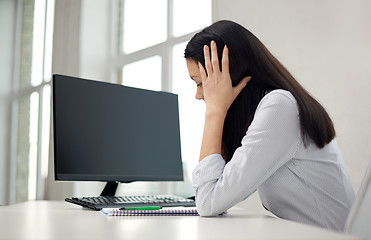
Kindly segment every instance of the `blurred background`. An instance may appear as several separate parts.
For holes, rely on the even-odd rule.
[[[56,73],[126,85],[134,87],[171,92],[179,95],[182,153],[185,182],[157,183],[139,182],[119,185],[118,194],[175,194],[183,196],[193,195],[191,173],[198,161],[203,125],[204,102],[193,99],[197,88],[189,78],[183,54],[186,43],[196,32],[216,21],[226,19],[238,22],[255,34],[311,94],[325,106],[333,120],[337,131],[337,138],[356,193],[371,155],[371,17],[369,13],[371,2],[367,0],[325,0],[321,1],[273,0],[55,0],[0,0],[0,205],[39,199],[61,200],[73,196],[95,196],[100,194],[105,183],[93,182],[54,182],[51,106],[51,76]]]

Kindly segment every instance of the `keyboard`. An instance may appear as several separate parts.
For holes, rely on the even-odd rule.
[[[72,203],[95,210],[100,210],[103,208],[110,208],[133,207],[158,206],[165,207],[170,207],[183,206],[188,207],[195,206],[195,201],[191,198],[185,198],[177,196],[169,195],[150,195],[146,196],[109,196],[87,197],[79,197],[81,198],[74,197],[70,198],[66,198],[65,201]]]

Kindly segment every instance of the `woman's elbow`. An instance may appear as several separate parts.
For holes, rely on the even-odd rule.
[[[207,206],[203,205],[199,206],[200,205],[196,204],[198,214],[203,217],[213,217],[218,215],[222,213],[220,212],[224,212],[223,211],[219,211],[215,209],[214,210],[211,206]]]

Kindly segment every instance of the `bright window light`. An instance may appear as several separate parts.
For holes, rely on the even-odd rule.
[[[32,57],[32,64],[31,85],[34,86],[38,85],[42,82],[43,74],[43,62],[44,44],[45,22],[45,14],[46,4],[45,0],[35,0],[34,13],[33,38]]]
[[[41,149],[41,177],[45,179],[48,175],[49,150],[50,126],[50,107],[51,89],[50,85],[45,85],[43,89],[43,96],[42,109],[43,107],[42,113],[43,111],[42,120],[43,126],[41,140],[42,144]]]
[[[131,53],[162,42],[167,39],[167,0],[124,0],[123,27],[123,49],[124,53]]]
[[[44,80],[46,81],[50,81],[52,74],[52,60],[53,40],[54,20],[54,0],[48,0],[47,3],[46,19],[45,32],[45,38],[44,69]]]
[[[32,200],[36,199],[37,175],[37,162],[38,140],[38,130],[39,108],[39,96],[38,92],[33,92],[30,97],[30,117],[29,140],[30,145],[29,154],[29,163],[28,196],[28,200]]]
[[[122,82],[123,85],[133,87],[152,90],[156,91],[160,91],[162,83],[161,79],[161,73],[162,65],[160,56],[156,56],[148,58],[139,61],[128,64],[123,67]]]
[[[173,35],[176,37],[201,29],[211,24],[211,8],[212,0],[186,0],[188,1],[180,0],[173,0]]]

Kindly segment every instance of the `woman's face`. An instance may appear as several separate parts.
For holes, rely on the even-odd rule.
[[[197,89],[195,97],[198,100],[204,100],[203,90],[202,85],[202,81],[199,69],[198,64],[195,60],[188,58],[187,57],[186,62],[190,78],[194,81],[197,86]]]

